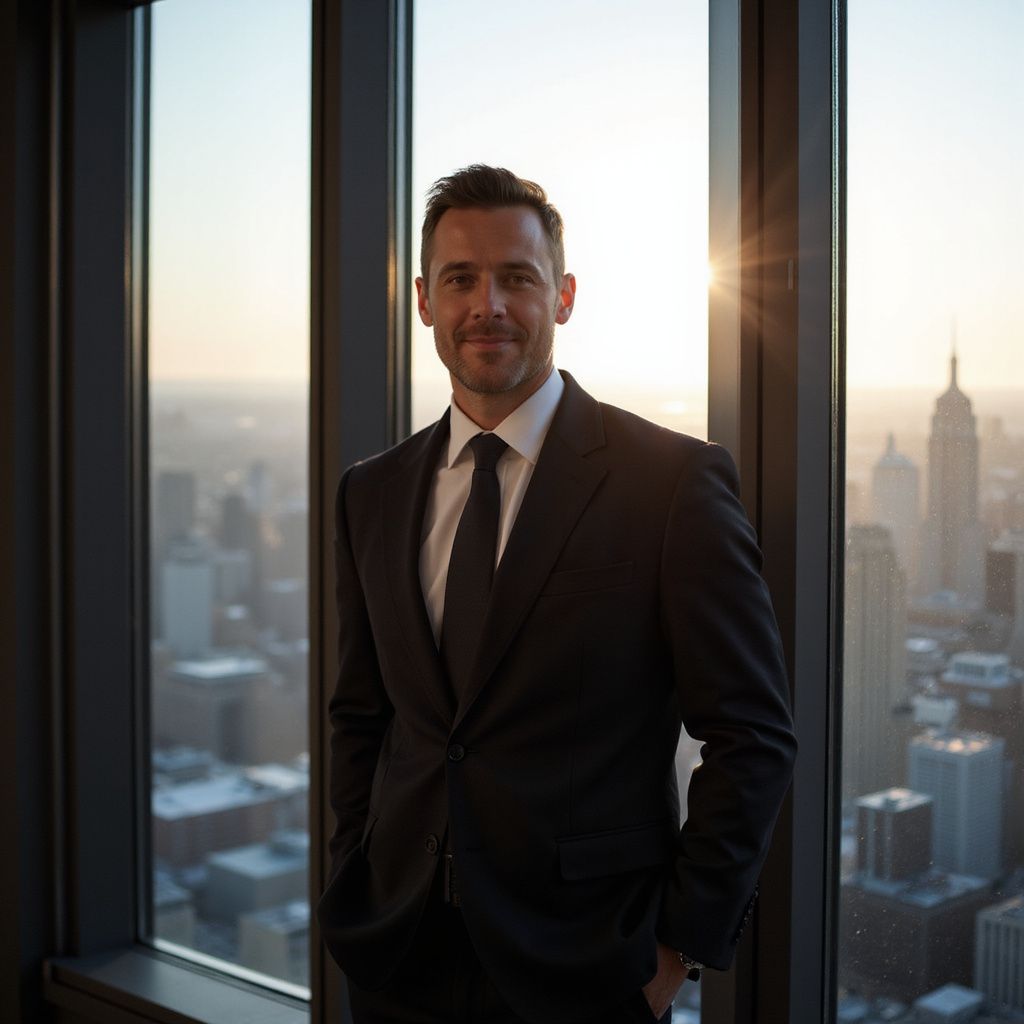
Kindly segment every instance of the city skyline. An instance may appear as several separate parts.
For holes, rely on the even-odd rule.
[[[849,5],[846,129],[846,451],[846,577],[844,903],[841,975],[846,1020],[859,995],[941,1005],[944,984],[978,985],[983,960],[1008,956],[1006,944],[973,947],[980,912],[1009,934],[1015,914],[991,909],[1024,893],[1024,827],[1013,824],[1024,798],[1020,671],[1024,626],[1024,347],[1018,339],[1024,304],[1014,279],[1017,240],[1024,232],[1024,142],[1011,131],[1024,101],[1017,65],[1024,7],[1000,0],[965,7],[951,0],[860,0]],[[309,773],[304,753],[309,648],[305,621],[310,269],[310,7],[304,3],[208,3],[179,0],[153,6],[149,271],[152,531],[151,580],[155,862],[151,866],[158,935],[302,984],[308,960],[304,812]],[[468,162],[502,163],[542,183],[567,220],[567,263],[580,280],[577,312],[556,340],[556,359],[598,396],[703,437],[707,399],[708,4],[654,0],[639,13],[607,0],[524,1],[511,23],[503,11],[451,0],[414,6],[412,222],[430,180]],[[905,822],[914,869],[897,878],[876,876],[884,833],[870,832],[853,811],[887,792],[888,783],[923,813]],[[412,318],[412,417],[416,427],[439,416],[450,393],[429,333]],[[474,39],[501,37],[507,95],[466,87],[466,72],[481,56],[461,30],[470,24]],[[956,430],[945,430],[944,395],[963,413]],[[882,797],[871,829],[889,827]],[[957,388],[948,387],[951,352],[958,355]],[[977,773],[967,760],[974,747],[988,759]],[[983,832],[999,850],[971,848]]]

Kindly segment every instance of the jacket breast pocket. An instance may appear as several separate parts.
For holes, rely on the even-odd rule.
[[[562,878],[569,881],[588,879],[651,868],[666,864],[672,859],[677,830],[673,819],[663,819],[659,821],[618,829],[557,839],[560,870]]]
[[[602,566],[556,571],[550,574],[540,596],[548,596],[604,590],[628,585],[632,581],[634,562],[630,560]]]

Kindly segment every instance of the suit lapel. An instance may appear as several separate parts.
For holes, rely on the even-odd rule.
[[[470,679],[470,685],[454,723],[458,725],[482,690],[536,600],[565,543],[607,471],[600,450],[604,444],[603,424],[598,403],[579,387],[569,374],[563,374],[566,386],[495,576],[477,658]]]
[[[430,700],[445,722],[451,722],[455,712],[455,702],[435,644],[422,594],[419,572],[419,555],[423,520],[431,482],[449,432],[449,412],[446,412],[417,446],[410,449],[403,459],[398,473],[387,481],[381,492],[381,514],[388,578],[402,635],[413,664],[422,669],[422,678]]]

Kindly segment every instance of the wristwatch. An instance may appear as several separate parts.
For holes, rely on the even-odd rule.
[[[704,968],[703,964],[677,951],[677,955],[680,963],[687,971],[687,978],[695,982],[699,981],[700,977],[700,973]]]

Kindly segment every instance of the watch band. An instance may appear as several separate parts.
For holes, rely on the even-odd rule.
[[[676,951],[680,963],[686,970],[688,979],[697,982],[700,978],[700,972],[704,969],[704,965],[680,952]]]

